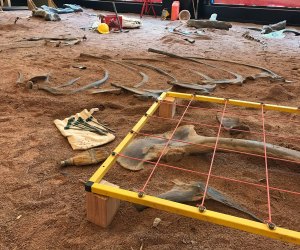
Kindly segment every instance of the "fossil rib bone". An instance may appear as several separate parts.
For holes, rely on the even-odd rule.
[[[269,78],[270,77],[275,80],[282,81],[286,80],[272,71],[268,69],[258,66],[244,63],[228,60],[223,60],[211,58],[199,57],[185,57],[181,56],[171,53],[154,49],[150,48],[149,47],[148,51],[151,52],[164,55],[175,58],[177,58],[203,64],[209,66],[219,69],[213,65],[198,61],[196,59],[213,61],[224,62],[240,65],[261,70],[269,74]],[[223,70],[230,73],[232,73],[224,69],[221,70]]]

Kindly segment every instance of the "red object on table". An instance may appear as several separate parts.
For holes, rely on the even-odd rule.
[[[149,14],[150,12],[151,9],[153,13],[156,18],[156,14],[153,4],[153,3],[158,1],[153,0],[144,0],[143,3],[143,4],[140,16],[142,19],[143,14]]]
[[[179,1],[175,1],[172,3],[171,14],[171,21],[174,21],[178,19],[179,13],[179,9],[180,5]]]
[[[258,6],[267,6],[272,7],[270,6],[285,7],[293,7],[300,8],[300,1],[298,0],[214,0],[214,3],[217,4],[226,4],[239,5]]]
[[[111,28],[119,28],[119,27],[116,15],[110,14],[108,15],[107,15],[101,18],[101,22],[104,23],[105,23]],[[122,29],[122,16],[119,16],[119,19],[121,27]]]

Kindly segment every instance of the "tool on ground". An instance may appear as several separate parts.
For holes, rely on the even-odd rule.
[[[76,129],[79,129],[87,131],[96,133],[102,135],[106,135],[108,132],[108,130],[99,128],[89,124],[89,123],[85,121],[82,117],[78,117],[77,121],[74,116],[68,120],[67,124],[64,129],[66,130],[69,129],[75,129],[72,127],[76,127]]]
[[[69,120],[71,119],[72,123],[80,117],[85,120],[91,116],[95,112],[100,110],[97,108],[93,108],[89,110],[85,109],[79,113],[70,116],[62,120],[56,119],[55,118],[54,122],[56,126],[63,136],[67,138],[73,150],[84,150],[100,146],[108,143],[114,140],[116,136],[110,132],[106,132],[106,134],[102,135],[98,133],[90,132],[91,128],[86,127],[81,124],[77,124],[85,129],[83,129],[76,127],[72,127],[72,129],[66,129],[64,128],[70,124]],[[95,123],[92,126],[102,130],[106,130],[105,128]],[[96,122],[97,122],[97,118],[93,118]]]
[[[182,39],[192,44],[196,42],[195,41],[194,39],[187,38]]]
[[[92,122],[99,125],[103,127],[111,132],[115,133],[115,130],[113,130],[106,125],[108,124],[103,124],[98,122],[93,116],[88,117],[85,121],[88,122]]]
[[[80,153],[76,155],[75,156],[63,161],[61,161],[61,167],[70,166],[74,165],[75,166],[83,166],[87,165],[96,164],[102,162],[109,156],[109,152],[107,150],[98,148],[94,148],[96,149],[91,149]]]
[[[124,32],[123,31],[119,18],[115,4],[115,2],[112,2],[115,14],[116,14],[116,17],[118,24],[120,32]]]

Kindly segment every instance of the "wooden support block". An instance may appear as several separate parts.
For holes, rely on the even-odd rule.
[[[161,103],[159,109],[159,115],[160,117],[169,118],[173,118],[175,114],[176,108],[176,99],[173,97],[166,97]]]
[[[90,192],[86,192],[87,220],[95,224],[105,228],[105,227],[109,226],[118,210],[120,204],[120,200],[113,198],[96,194]],[[103,184],[116,187],[120,187],[105,181],[101,181],[100,183]]]

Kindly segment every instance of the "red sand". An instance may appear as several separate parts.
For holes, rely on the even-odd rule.
[[[139,249],[143,241],[145,249],[297,249],[297,246],[208,223],[152,209],[138,213],[130,203],[122,202],[120,210],[109,228],[103,229],[85,221],[85,193],[80,179],[87,180],[99,166],[59,168],[59,162],[75,154],[53,124],[54,118],[62,119],[83,109],[97,107],[101,110],[94,116],[117,130],[117,139],[106,147],[112,150],[150,106],[152,101],[141,101],[129,94],[113,95],[92,95],[87,92],[69,96],[54,96],[38,90],[31,90],[16,85],[17,71],[22,72],[26,79],[37,74],[51,73],[53,87],[80,76],[79,86],[103,77],[99,65],[105,66],[110,72],[110,80],[103,87],[110,87],[111,81],[131,86],[141,80],[136,74],[106,62],[77,58],[81,52],[99,55],[106,55],[116,59],[132,57],[144,57],[161,58],[167,62],[156,63],[183,80],[191,82],[196,80],[188,69],[198,68],[212,77],[221,78],[225,74],[204,67],[185,63],[180,65],[177,60],[163,58],[146,52],[149,47],[157,48],[184,55],[195,55],[235,60],[265,66],[293,82],[287,84],[273,83],[266,79],[251,81],[241,86],[222,86],[215,89],[214,96],[295,106],[299,106],[300,81],[299,38],[289,34],[282,40],[267,40],[267,49],[257,42],[245,40],[242,36],[246,26],[235,23],[230,31],[213,30],[205,33],[213,39],[209,40],[197,39],[195,45],[183,41],[181,36],[171,36],[165,28],[170,23],[147,17],[143,18],[144,25],[142,29],[120,34],[99,35],[90,31],[83,31],[79,27],[87,27],[97,18],[87,13],[100,13],[88,10],[83,13],[62,15],[62,22],[49,22],[33,18],[27,19],[29,11],[0,13],[0,63],[1,67],[0,84],[1,105],[0,118],[1,172],[0,201],[0,249]],[[265,177],[263,161],[233,154],[221,154],[216,158],[215,173],[256,182]],[[252,211],[266,219],[266,190],[257,190],[215,180],[212,185],[229,195]],[[277,225],[300,231],[299,197],[271,192],[273,217]],[[270,162],[272,185],[300,192],[298,165]],[[83,43],[70,47],[56,47],[52,44],[46,45],[42,42],[17,42],[25,37],[69,35],[81,37],[85,34],[88,39]],[[149,174],[147,170],[134,174],[118,167],[107,175],[108,180],[126,187],[137,188]],[[185,177],[161,168],[161,174],[155,175],[148,192],[159,193],[172,186],[171,179]],[[277,121],[266,120],[266,128],[272,132],[281,127],[285,134],[298,135],[299,131],[297,126]],[[145,70],[151,78],[146,88],[157,89],[168,88],[167,79],[149,70]],[[178,164],[204,170],[209,162],[209,157],[192,157]],[[147,132],[158,133],[170,130],[170,125],[156,122],[153,126],[146,128]],[[247,68],[228,64],[221,64],[232,71],[243,73],[256,73]],[[243,215],[231,209],[210,203],[211,208],[239,216]],[[286,140],[274,140],[277,144],[298,149],[298,143]],[[187,118],[205,120],[205,114],[194,110]],[[245,122],[253,129],[260,127],[256,120],[248,118]],[[162,221],[158,228],[152,228],[153,219],[160,216]],[[214,131],[199,127],[197,131],[209,136]],[[87,66],[86,70],[71,68],[75,63]],[[283,119],[299,119],[292,115],[284,115]],[[13,25],[16,16],[22,17],[17,24]],[[259,38],[259,33],[250,33]]]

